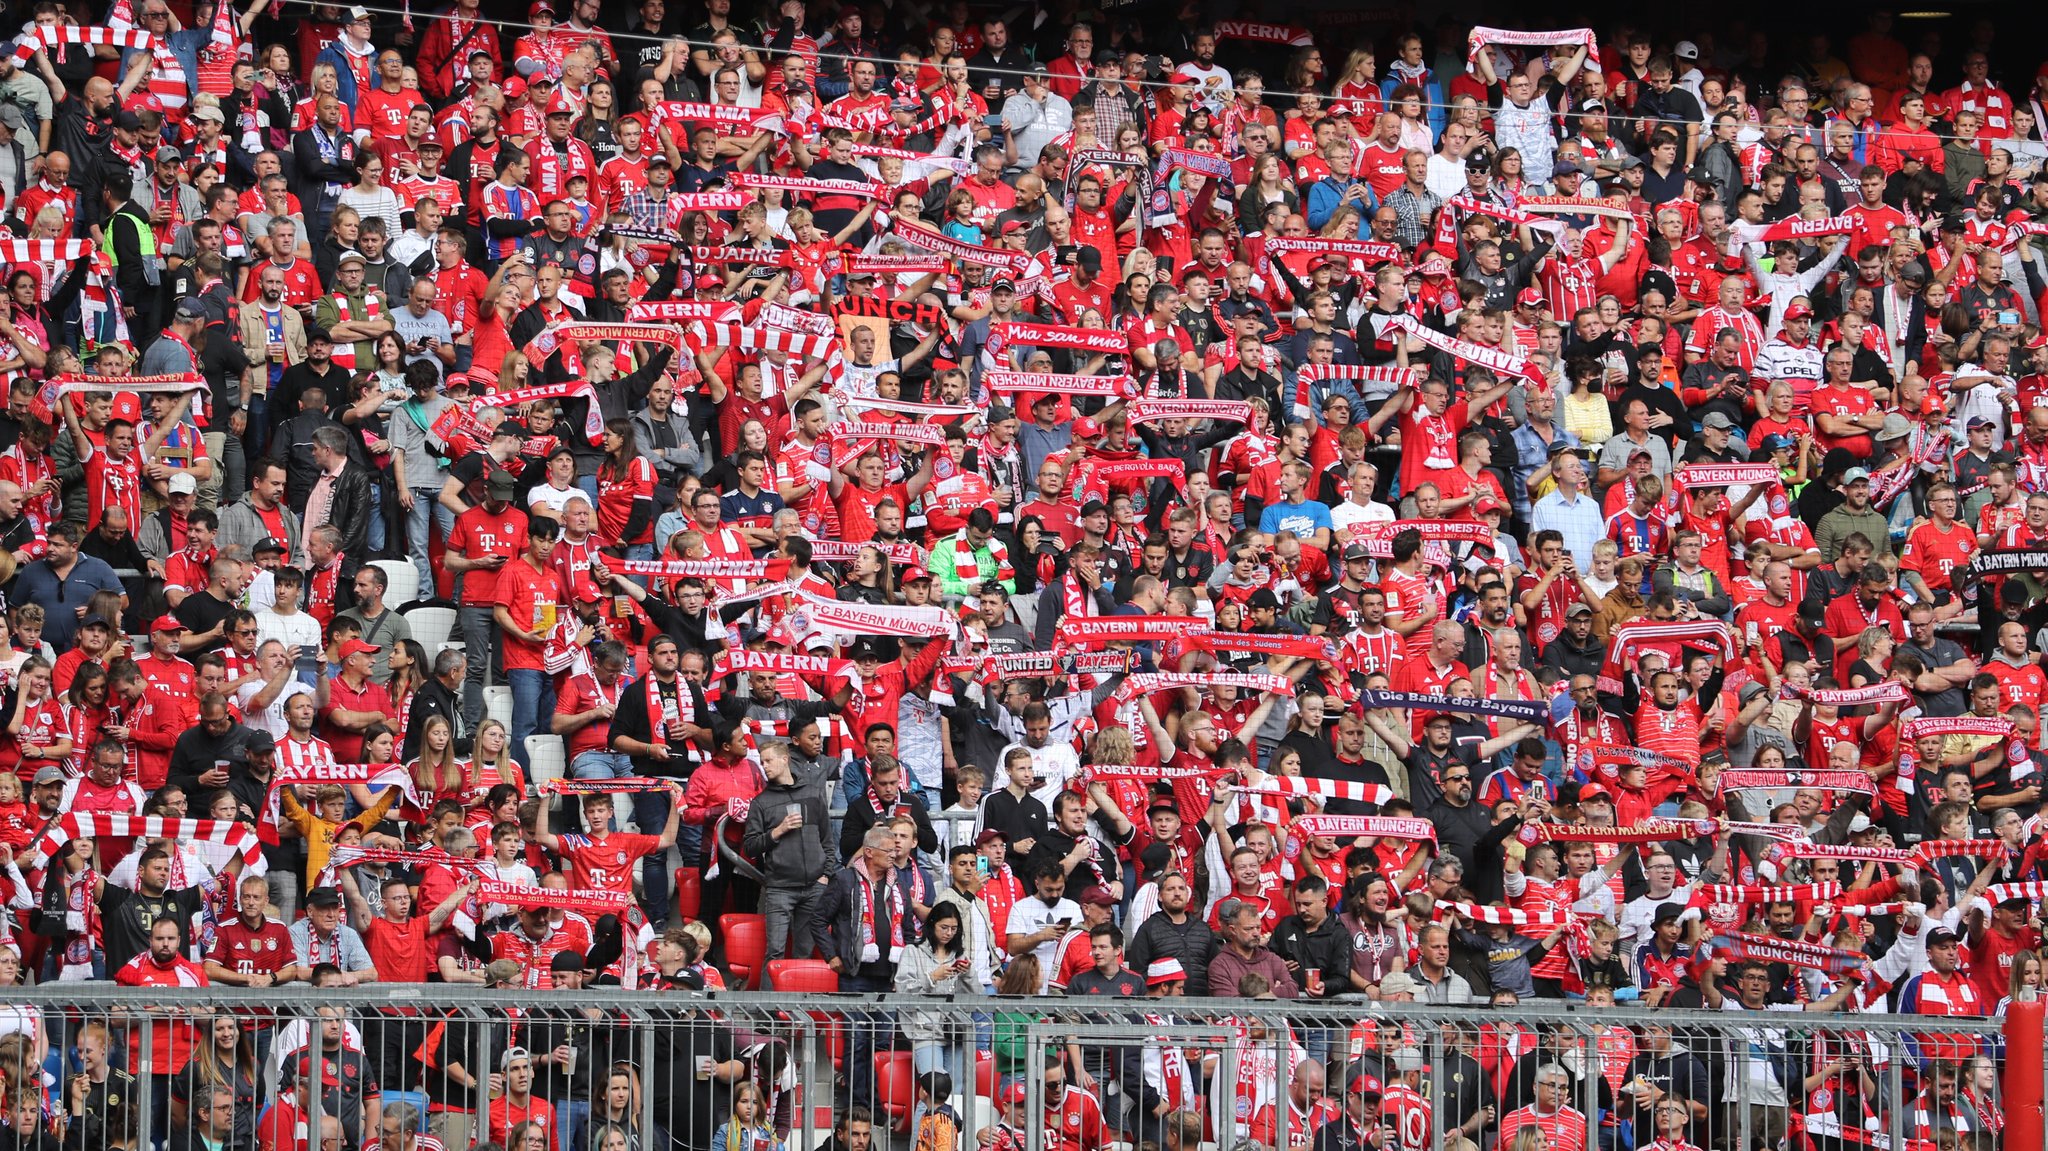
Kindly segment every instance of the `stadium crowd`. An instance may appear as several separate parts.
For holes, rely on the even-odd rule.
[[[1962,1032],[1858,1043],[1853,1016],[1987,1017],[2042,988],[2048,611],[2048,73],[1985,19],[1808,35],[1750,25],[1514,31],[1449,22],[1383,34],[1070,4],[988,19],[965,5],[457,4],[446,11],[204,0],[35,1],[0,66],[0,368],[9,389],[0,427],[0,982],[269,988],[441,983],[536,991],[763,987],[953,995],[958,1011],[880,1010],[845,1030],[831,1148],[864,1151],[898,1118],[920,1151],[1018,1147],[1034,1122],[1054,1146],[1385,1148],[1648,1149],[1865,1146],[1893,1118],[1928,1149],[2000,1145],[1997,1051]],[[123,1019],[0,1005],[0,1149],[244,1151],[774,1149],[792,1132],[791,1050],[704,1013],[674,1019],[651,1066],[602,1013],[561,1005],[488,1022],[389,1012],[340,1021],[241,1015]],[[1027,1117],[1031,996],[1282,1000],[1293,1027],[1240,1026],[1241,1059],[1171,1043],[1055,1049]],[[1745,1025],[1727,1040],[1607,1027],[1595,1050],[1487,1013],[1533,1001],[1827,1014],[1831,1030]],[[995,1122],[964,1132],[950,1102],[970,1040],[996,1063]],[[1365,1001],[1471,1006],[1441,1037],[1347,1023]],[[916,1077],[913,1109],[877,1081],[903,1056]]]

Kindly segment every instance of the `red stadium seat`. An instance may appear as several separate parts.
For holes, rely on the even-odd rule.
[[[807,993],[837,993],[839,977],[825,962],[812,959],[782,959],[767,962],[768,989],[780,992]],[[728,954],[732,944],[728,941]]]
[[[676,903],[675,911],[680,923],[699,919],[701,911],[701,871],[693,866],[684,866],[677,870],[674,877],[674,887]]]
[[[990,1051],[977,1049],[975,1055],[975,1094],[983,1098],[993,1100],[996,1092],[997,1078],[993,1056]]]
[[[732,977],[731,986],[733,990],[757,990],[766,960],[766,942],[765,917],[759,914],[729,914],[720,916],[718,920],[727,968]]]
[[[875,1055],[874,1083],[877,1102],[888,1120],[888,1125],[899,1134],[910,1134],[911,1117],[916,1103],[916,1080],[910,1052],[878,1051]]]

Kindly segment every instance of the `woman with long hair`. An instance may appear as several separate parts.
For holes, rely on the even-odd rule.
[[[384,221],[387,237],[396,237],[404,233],[400,215],[403,206],[397,193],[385,183],[386,166],[381,155],[375,151],[366,149],[359,154],[355,163],[357,181],[341,193],[339,203],[354,208],[362,219],[378,218]],[[381,288],[376,284],[369,284],[369,288]]]
[[[17,267],[7,278],[6,300],[0,306],[0,379],[11,379],[21,375],[32,380],[40,378],[47,363],[49,346],[48,318],[40,301],[44,276],[35,267]]]
[[[597,533],[602,538],[625,546],[628,560],[653,560],[654,492],[655,477],[652,465],[639,451],[635,430],[629,418],[613,418],[605,422],[602,446],[605,457],[598,470]]]
[[[203,1093],[219,1088],[231,1092],[235,1100],[233,1125],[225,1147],[243,1151],[254,1148],[256,1120],[259,1112],[257,1068],[252,1037],[239,1017],[227,1013],[216,1015],[203,1028],[184,1071],[172,1079],[171,1117],[173,1129],[188,1127],[193,1101],[210,1098]]]
[[[511,755],[509,730],[500,720],[486,718],[475,731],[473,752],[469,762],[469,789],[479,796],[486,794],[489,788],[499,783],[507,783],[525,792],[525,782],[523,774]]]
[[[1266,153],[1254,163],[1248,185],[1240,196],[1238,206],[1240,219],[1257,221],[1261,219],[1269,204],[1283,204],[1290,213],[1298,210],[1300,201],[1281,157],[1275,153]]]
[[[1288,61],[1282,73],[1281,87],[1289,91],[1309,88],[1320,91],[1324,86],[1326,66],[1319,49],[1313,46],[1298,49]]]
[[[949,901],[938,902],[926,918],[919,944],[904,949],[895,974],[894,990],[907,995],[980,995],[980,988],[972,973],[972,958],[966,954],[967,940],[958,905]],[[952,1043],[965,1035],[948,1026],[945,1016],[928,1012],[910,1012],[903,1020],[904,1037],[911,1042],[913,1066],[918,1075],[933,1070],[953,1071],[948,1055]]]
[[[1345,103],[1354,124],[1371,125],[1383,109],[1383,94],[1381,86],[1376,77],[1376,54],[1370,45],[1351,50],[1336,77],[1337,82],[1330,94],[1331,100]]]
[[[572,131],[573,136],[588,145],[599,167],[622,152],[616,136],[618,110],[616,90],[608,79],[592,79],[586,90],[584,108]]]
[[[419,737],[416,757],[405,768],[413,783],[413,790],[425,808],[442,799],[459,799],[467,784],[468,774],[463,763],[455,754],[453,728],[447,717],[433,715],[425,718]]]
[[[104,666],[99,662],[88,660],[77,665],[71,682],[64,694],[72,751],[69,767],[75,774],[83,774],[88,764],[87,753],[101,741],[100,729],[113,721],[109,698],[109,679]]]

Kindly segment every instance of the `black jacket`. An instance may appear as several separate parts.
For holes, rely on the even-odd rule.
[[[1134,971],[1145,971],[1154,960],[1171,957],[1180,962],[1191,986],[1208,987],[1208,966],[1220,946],[1218,936],[1205,922],[1195,907],[1190,906],[1183,924],[1174,924],[1163,910],[1148,917],[1131,940],[1127,949],[1126,962]]]
[[[840,864],[832,842],[826,782],[821,775],[794,774],[791,784],[768,783],[751,803],[744,829],[743,850],[760,868],[765,886],[802,889],[816,883],[818,877],[836,872]],[[804,826],[776,840],[770,833],[794,806],[802,811]]]
[[[368,470],[354,460],[346,462],[335,481],[328,522],[342,534],[341,553],[351,558],[365,557],[367,547],[367,528],[371,518],[381,513],[373,497]],[[299,510],[303,514],[303,503]]]
[[[420,736],[428,717],[438,715],[447,720],[455,734],[454,749],[458,755],[469,755],[472,746],[473,734],[465,730],[460,694],[445,686],[437,679],[430,678],[416,692],[409,712],[401,760],[408,762],[417,756]]]
[[[917,844],[920,851],[929,853],[938,851],[938,841],[927,810],[923,804],[906,794],[901,795],[893,809],[885,813],[876,812],[872,791],[866,791],[850,802],[843,820],[839,844],[840,858],[850,860],[858,853],[865,833],[879,822],[883,815],[909,814],[917,826]]]
[[[864,964],[860,962],[863,934],[859,920],[861,900],[859,893],[860,879],[849,864],[838,869],[826,884],[811,922],[812,937],[820,956],[828,962],[836,957],[841,960],[845,975],[877,980],[892,980],[895,966],[889,955],[890,943],[878,930],[877,941],[880,954],[876,961]],[[872,884],[877,900],[884,898],[889,891],[900,890],[891,879],[882,879]],[[910,914],[907,907],[903,912],[907,946]]]

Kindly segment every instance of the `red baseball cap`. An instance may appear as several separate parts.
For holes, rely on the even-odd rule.
[[[150,629],[151,633],[167,631],[184,631],[188,628],[173,615],[167,613],[156,618],[152,623]]]
[[[341,657],[345,659],[358,654],[373,654],[381,650],[381,646],[365,642],[360,639],[355,639],[347,642],[342,648],[340,652]]]
[[[1810,306],[1802,302],[1795,302],[1787,306],[1783,318],[1786,322],[1798,319],[1810,319],[1814,313]]]
[[[1082,416],[1074,420],[1071,429],[1073,438],[1092,438],[1103,434],[1101,427],[1092,417]]]
[[[1522,290],[1517,296],[1516,303],[1523,306],[1535,307],[1540,306],[1544,301],[1543,293],[1534,287],[1530,287]]]

